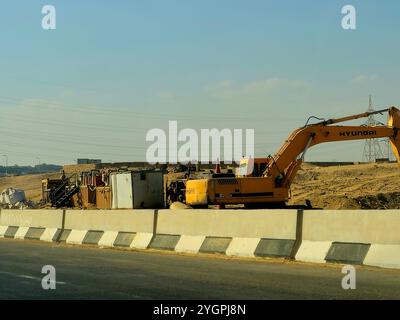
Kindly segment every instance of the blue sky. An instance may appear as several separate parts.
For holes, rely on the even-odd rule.
[[[400,2],[395,0],[329,1],[188,0],[48,1],[0,0],[0,23],[0,154],[8,154],[11,164],[35,164],[40,156],[41,162],[62,164],[74,162],[77,157],[101,158],[105,161],[126,161],[143,160],[149,143],[145,142],[146,132],[152,128],[166,128],[169,120],[178,120],[179,128],[254,128],[256,132],[256,155],[261,156],[274,153],[291,131],[304,124],[308,116],[334,117],[363,112],[368,107],[368,95],[372,94],[376,108],[399,104],[399,58]],[[324,144],[309,151],[306,160],[361,160],[363,142]],[[357,31],[346,31],[341,28],[341,8],[348,3],[357,8]],[[41,7],[48,3],[57,8],[57,30],[45,31],[41,28]]]

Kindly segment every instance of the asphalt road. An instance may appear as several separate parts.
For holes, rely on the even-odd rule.
[[[303,265],[305,264],[230,259],[196,256],[186,256],[153,252],[137,252],[106,249],[74,247],[36,242],[0,239],[0,299],[223,299],[400,299],[400,271],[377,269],[361,267],[357,268],[357,290],[342,290],[341,283],[343,275],[339,266]],[[56,269],[56,278],[57,284],[55,290],[43,290],[41,284],[42,277],[41,270],[44,265],[53,265]]]

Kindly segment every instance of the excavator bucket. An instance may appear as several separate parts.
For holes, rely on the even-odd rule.
[[[395,135],[391,137],[390,136],[390,140],[393,152],[398,162],[400,162],[400,132],[397,131],[400,131],[400,110],[394,107],[391,107],[389,111],[388,126],[391,127],[395,130]]]

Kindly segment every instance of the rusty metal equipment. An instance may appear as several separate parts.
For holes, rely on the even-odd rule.
[[[96,205],[97,209],[111,209],[111,188],[109,187],[97,187],[96,190]]]
[[[56,208],[69,207],[73,206],[72,197],[79,192],[79,186],[76,174],[74,174],[68,178],[64,176],[59,179],[48,179],[42,180],[42,205],[49,205]]]

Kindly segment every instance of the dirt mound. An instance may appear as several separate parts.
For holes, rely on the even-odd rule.
[[[371,195],[362,197],[359,197],[355,199],[362,209],[399,209],[400,207],[400,192],[394,192],[396,193],[391,193],[385,194],[381,193],[375,196]]]
[[[400,169],[397,163],[383,163],[381,164],[365,164],[341,166],[324,167],[320,167],[313,165],[305,164],[296,177],[292,185],[292,198],[289,204],[304,204],[306,199],[310,199],[314,207],[329,209],[400,209]]]

